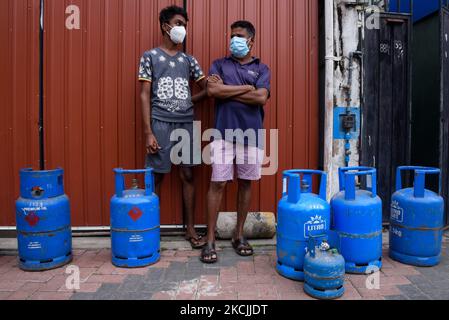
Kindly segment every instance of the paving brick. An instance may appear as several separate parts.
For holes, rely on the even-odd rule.
[[[94,259],[95,255],[89,255],[86,251],[82,256],[78,257],[74,257],[73,264],[76,265],[81,268],[98,268],[102,266],[102,265],[106,262],[102,260],[98,260]]]
[[[169,256],[167,257],[163,257],[161,258],[161,262],[172,262],[187,263],[188,261],[188,257],[183,257],[175,256],[173,257]]]
[[[220,269],[220,276],[237,276],[237,268],[235,267],[224,267]]]
[[[165,274],[166,270],[164,269],[150,269],[145,276],[145,277],[144,281],[152,283],[159,283],[165,280]]]
[[[2,265],[16,263],[17,259],[17,256],[0,256],[0,265]]]
[[[188,250],[190,251],[183,250],[179,250],[178,252],[177,250],[175,256],[180,257],[199,257],[200,253],[200,251],[194,251]]]
[[[33,300],[68,300],[72,297],[72,293],[62,292],[56,292],[58,291],[52,292],[43,292],[39,291],[35,293],[28,299]]]
[[[404,285],[411,284],[411,282],[404,276],[400,275],[396,276],[397,275],[391,276],[382,276],[381,274],[380,282],[381,286],[384,285]]]
[[[177,291],[179,287],[179,282],[171,282],[151,283],[143,282],[140,286],[137,291],[140,292],[146,292],[153,293],[165,291]]]
[[[0,266],[0,278],[1,276],[1,275],[10,271],[11,270],[11,266]]]
[[[119,294],[118,289],[120,286],[120,284],[114,283],[103,283],[100,287],[94,294],[93,300],[117,300]]]
[[[18,270],[12,270],[8,272],[3,274],[0,278],[0,282],[5,281],[29,281],[42,282],[46,282],[52,278],[53,274],[50,272],[28,272],[17,269]]]
[[[4,299],[9,300],[27,300],[30,296],[34,294],[35,293],[30,291],[26,291],[18,290],[20,291],[10,292],[9,291],[9,296],[6,298]]]
[[[279,299],[282,300],[314,300],[313,298],[309,296],[303,291],[297,291],[299,292],[291,293],[279,293]]]
[[[68,292],[79,293],[94,293],[98,291],[98,289],[103,285],[100,283],[80,283],[80,288],[78,289],[67,289],[65,285],[62,286],[58,291]]]
[[[196,300],[196,293],[186,293],[182,292],[184,293],[177,293],[175,299],[178,300]]]
[[[279,294],[295,294],[303,290],[302,284],[301,286],[297,285],[298,286],[275,286],[276,292]]]
[[[412,267],[406,266],[400,266],[402,267],[388,268],[384,268],[381,272],[387,276],[406,276],[419,275],[421,274],[419,271]]]
[[[183,281],[179,284],[178,293],[191,294],[193,294],[197,292],[199,288],[199,279],[195,279],[191,280],[187,280]]]
[[[237,300],[237,294],[235,293],[222,293],[218,292],[216,293],[212,293],[200,294],[197,296],[197,300],[207,300],[211,301],[218,300]]]
[[[71,300],[82,300],[80,301],[94,300],[95,296],[93,293],[81,293],[79,292],[72,295]]]
[[[261,297],[273,296],[277,297],[278,293],[276,287],[258,284],[256,285],[255,286],[257,291]]]
[[[179,282],[190,279],[191,278],[186,276],[183,274],[169,274],[165,276],[165,281],[174,282]]]
[[[20,289],[25,283],[25,281],[11,280],[7,280],[1,279],[0,282],[0,291],[16,291]]]
[[[135,275],[130,275],[132,276],[127,276],[119,288],[119,291],[126,292],[137,292],[138,289],[141,284],[144,280],[144,278],[143,276]]]
[[[253,293],[257,294],[257,291],[255,287],[254,286],[250,286],[242,284],[240,282],[236,282],[238,283],[235,283],[233,287],[234,287],[234,291],[238,293]],[[228,289],[231,290],[231,288]]]
[[[89,277],[86,281],[86,282],[103,283],[122,283],[124,280],[125,276],[123,275],[98,275],[94,274],[90,276]]]
[[[80,274],[80,280],[81,282],[85,282],[88,278],[90,276],[96,272],[97,268],[79,268]]]
[[[138,275],[142,276],[146,275],[149,271],[150,269],[147,267],[143,267],[145,268],[115,268],[115,271],[114,269],[113,274],[126,275]]]
[[[6,300],[12,293],[7,291],[0,291],[0,300]]]
[[[430,300],[430,297],[414,285],[400,285],[399,288],[403,295],[407,297],[412,300]]]
[[[238,292],[238,300],[258,300],[259,298],[259,296],[257,292]]]
[[[219,289],[219,284],[216,282],[200,281],[199,284],[198,289],[198,293],[200,294],[204,294],[218,291]]]
[[[350,283],[345,283],[345,291],[344,295],[338,300],[361,300],[362,298],[362,297],[355,287]]]
[[[92,257],[96,256],[101,250],[102,249],[88,249],[90,250],[86,250],[84,254]]]
[[[54,277],[50,280],[42,285],[39,289],[39,291],[48,291],[52,292],[57,291],[63,286],[65,287],[67,277],[62,275],[60,276],[56,276]]]
[[[172,291],[168,292],[158,292],[152,295],[151,300],[174,300],[176,296],[176,292],[175,291]]]
[[[273,294],[271,295],[260,295],[258,299],[259,300],[264,300],[268,301],[279,300],[279,296],[277,294]]]
[[[274,265],[272,266],[261,266],[255,265],[255,273],[257,274],[268,275],[272,276],[277,273],[277,272]]]
[[[43,286],[45,285],[45,283],[37,282],[26,282],[20,287],[19,291],[24,291],[33,293],[37,291]]]
[[[159,261],[159,262],[148,267],[149,269],[168,268],[170,266],[170,262],[166,261]]]
[[[176,250],[164,250],[161,252],[161,256],[163,257],[167,257],[172,256],[172,257],[176,255]]]
[[[111,260],[112,256],[111,251],[110,249],[102,249],[95,255],[94,259],[100,261],[105,262],[103,261]]]
[[[237,275],[231,276],[224,276],[220,275],[220,283],[237,282],[238,278],[237,280]]]
[[[383,285],[377,290],[378,289],[357,288],[357,290],[362,297],[363,298],[367,298],[376,297],[380,298],[386,296],[390,296],[401,295],[401,291],[399,290],[397,286],[387,286]]]
[[[210,275],[203,275],[205,276],[201,276],[199,280],[200,282],[200,287],[203,284],[209,285],[213,284],[214,285],[218,284],[218,276]]]
[[[83,255],[86,251],[87,250],[79,249],[75,249],[73,250],[72,251],[72,255],[75,256],[79,256]]]
[[[409,299],[405,296],[401,295],[397,295],[395,296],[389,296],[385,297],[385,300],[397,300],[404,301],[402,300],[407,300]]]
[[[347,274],[346,274],[345,279],[346,277],[346,281],[350,283],[356,288],[364,288],[366,287],[366,283],[368,279],[368,276],[366,275]],[[377,274],[380,276],[380,273]]]
[[[119,292],[118,296],[116,297],[120,300],[134,301],[138,301],[151,300],[151,297],[152,295],[148,293],[132,292]]]
[[[421,274],[417,275],[411,275],[405,277],[410,281],[410,282],[414,284],[423,283],[429,283],[430,285],[430,282],[426,277]]]
[[[203,275],[218,276],[219,274],[219,270],[218,268],[216,269],[203,269],[202,274],[201,272],[200,276]],[[194,276],[197,277],[198,277],[198,275]],[[192,273],[188,273],[189,275]]]
[[[241,261],[237,263],[237,268],[239,276],[240,275],[255,274],[255,270],[254,263],[251,261]]]
[[[113,265],[112,264],[112,263],[108,261],[108,262],[103,263],[95,272],[95,274],[106,275],[110,275],[114,274],[114,272],[117,268]]]

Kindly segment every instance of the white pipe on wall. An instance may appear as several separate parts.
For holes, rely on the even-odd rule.
[[[328,173],[327,196],[329,199],[332,195],[330,178],[331,180],[333,169],[333,124],[334,102],[334,0],[324,0],[325,4],[325,57],[326,61],[325,66],[325,103],[324,136],[324,169]]]

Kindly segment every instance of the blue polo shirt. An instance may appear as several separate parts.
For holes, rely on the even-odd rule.
[[[232,142],[236,142],[257,146],[262,149],[263,147],[262,142],[257,137],[258,130],[263,129],[264,110],[262,105],[258,106],[245,104],[231,99],[224,100],[216,99],[216,115],[215,126],[221,133],[225,140],[227,128],[233,130],[240,129],[244,132],[249,129],[254,129],[256,134],[256,141],[246,138],[242,141],[234,138]],[[209,73],[211,75],[216,74],[221,77],[225,85],[252,85],[258,89],[265,88],[270,93],[271,72],[267,65],[263,64],[258,57],[248,63],[242,64],[231,56],[214,61]]]

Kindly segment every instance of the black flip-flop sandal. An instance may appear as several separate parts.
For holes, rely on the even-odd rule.
[[[232,245],[236,253],[241,256],[245,257],[252,256],[254,253],[254,251],[252,247],[248,242],[246,238],[243,237],[237,240],[232,239]],[[244,252],[246,251],[251,251],[248,253]]]
[[[207,243],[203,248],[201,253],[200,260],[202,262],[206,264],[212,264],[217,262],[218,260],[218,258],[214,243]],[[212,257],[215,256],[215,258]]]
[[[202,249],[206,244],[206,242],[205,242],[201,244],[201,240],[205,237],[203,235],[199,235],[195,238],[196,237],[186,237],[185,240],[189,242],[193,250]]]

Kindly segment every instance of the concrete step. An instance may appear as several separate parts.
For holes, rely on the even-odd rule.
[[[111,242],[109,237],[74,237],[72,240],[73,249],[81,249],[85,250],[88,249],[92,250],[101,249],[107,249],[111,247]],[[169,237],[163,236],[161,239],[161,246],[162,250],[191,250],[191,246],[184,238],[179,236],[173,237]],[[0,255],[4,254],[15,254],[17,251],[17,238],[0,238]],[[251,245],[255,247],[268,247],[276,245],[276,239],[274,238],[269,240],[250,240]],[[217,248],[228,248],[232,247],[230,240],[218,240],[216,244]]]

